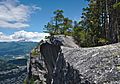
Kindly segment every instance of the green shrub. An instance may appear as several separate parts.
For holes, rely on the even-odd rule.
[[[41,54],[38,52],[39,51],[34,50],[32,52],[33,57],[34,56]]]
[[[114,10],[115,9],[119,9],[118,8],[120,9],[120,2],[116,3],[113,5]]]
[[[98,41],[99,45],[104,45],[108,43],[109,41],[107,39],[103,38],[99,38]]]
[[[25,79],[23,83],[23,84],[27,84],[27,80]]]

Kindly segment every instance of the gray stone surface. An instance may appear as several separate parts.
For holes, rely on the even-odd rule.
[[[55,35],[54,37],[62,42],[65,47],[75,48],[79,48],[79,47],[75,42],[72,36],[68,36],[60,35]]]
[[[62,52],[60,45],[59,45],[52,43],[44,42],[46,43],[42,43],[39,48],[41,49],[36,49],[35,48],[36,52],[39,50],[41,54],[36,55],[38,56],[32,54],[31,52],[30,57],[30,59],[28,67],[28,78],[27,80],[28,84],[30,84],[31,79],[33,79],[35,84],[93,84],[91,83],[90,83],[88,79],[84,78],[79,72],[79,70],[72,68],[74,67],[69,64],[71,63],[66,62],[65,57],[64,59],[64,54]]]
[[[92,82],[94,82],[98,84],[120,84],[120,43],[116,43],[118,44],[114,44],[105,46],[90,48],[72,48],[64,47],[62,48],[65,58],[75,69],[79,70],[80,73],[87,78]]]
[[[60,46],[58,43],[57,45],[55,40],[54,42],[56,43],[41,43],[36,49],[36,51],[40,51],[40,54],[36,55],[38,56],[35,56],[31,54],[30,56],[30,60],[28,68],[28,84],[29,84],[30,80],[33,79],[34,79],[35,84],[94,84],[92,83],[101,84],[120,84],[120,43],[109,45],[97,47],[85,48],[72,47],[64,44],[60,49],[59,45]],[[61,42],[63,42],[62,40]]]

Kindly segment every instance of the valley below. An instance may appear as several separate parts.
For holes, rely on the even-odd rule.
[[[26,77],[27,70],[26,66],[26,62],[25,64],[21,66],[17,64],[11,63],[8,63],[9,61],[8,62],[1,60],[0,63],[0,84],[22,84],[24,80]],[[20,62],[17,60],[15,60],[19,62],[18,63]],[[13,63],[15,61],[14,59]],[[12,63],[12,59],[11,61]],[[22,60],[21,61],[22,63]]]
[[[27,75],[27,60],[29,56],[29,52],[38,44],[34,42],[0,42],[0,84],[23,84],[24,81]]]

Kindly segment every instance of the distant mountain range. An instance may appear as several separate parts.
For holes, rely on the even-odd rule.
[[[0,42],[0,56],[6,56],[10,55],[14,56],[19,55],[24,55],[29,53],[37,44],[37,42]]]

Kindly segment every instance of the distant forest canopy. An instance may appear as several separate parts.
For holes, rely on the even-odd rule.
[[[64,16],[64,11],[62,10],[58,10],[54,11],[54,15],[51,20],[45,26],[45,32],[47,32],[51,34],[52,35],[60,34],[69,35],[73,36],[76,41],[76,42],[79,46],[84,47],[99,46],[109,44],[120,42],[120,0],[86,0],[89,2],[88,7],[84,8],[83,9],[82,17],[80,18],[83,20],[79,21],[73,21],[69,19],[70,18]]]

